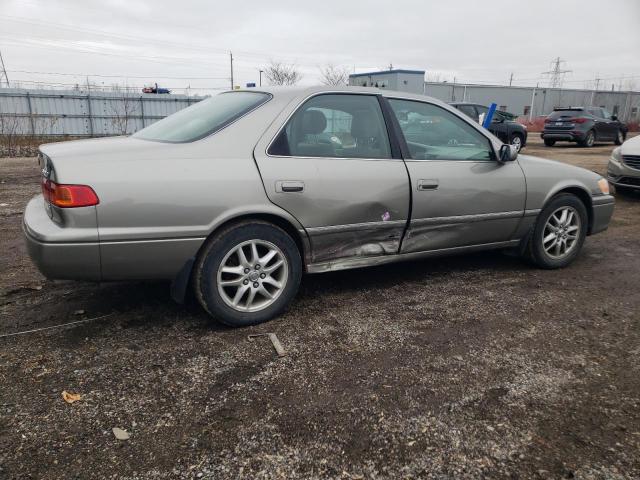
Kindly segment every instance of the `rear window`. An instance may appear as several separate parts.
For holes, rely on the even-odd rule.
[[[179,111],[135,133],[132,137],[147,140],[174,143],[191,142],[205,137],[223,128],[242,116],[261,105],[270,99],[271,95],[259,92],[243,92],[229,92],[223,93]]]
[[[560,111],[555,111],[550,114],[548,118],[552,120],[563,118],[571,118],[583,115],[585,114],[584,110],[564,110]]]

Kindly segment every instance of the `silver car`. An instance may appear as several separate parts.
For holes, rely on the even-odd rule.
[[[626,141],[623,145],[613,150],[612,155],[608,164],[607,174],[609,182],[615,185],[618,191],[631,190],[640,190],[640,136],[635,137]]]
[[[242,326],[266,321],[283,311],[295,296],[302,275],[473,251],[504,248],[516,249],[541,268],[565,267],[577,257],[586,236],[607,229],[615,204],[606,180],[592,172],[557,162],[521,155],[455,109],[430,97],[366,88],[314,88],[242,90],[223,93],[159,121],[129,137],[86,140],[43,145],[40,154],[43,194],[29,201],[24,216],[24,230],[30,255],[43,273],[50,278],[101,281],[137,279],[171,279],[173,297],[181,302],[190,286],[205,310],[227,325]]]

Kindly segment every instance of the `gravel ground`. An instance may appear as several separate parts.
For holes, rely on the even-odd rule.
[[[609,231],[588,239],[576,264],[561,271],[537,271],[513,257],[494,252],[305,277],[295,304],[280,318],[259,327],[231,330],[212,323],[195,303],[179,306],[170,301],[167,283],[91,284],[44,280],[27,258],[20,231],[21,213],[29,197],[39,190],[35,159],[0,159],[0,335],[105,315],[109,317],[77,325],[0,340],[0,478],[390,478],[558,478],[612,479],[640,478],[640,195],[620,196]],[[604,173],[611,146],[546,148],[534,137],[525,153],[554,158]],[[276,332],[288,355],[278,359],[266,337],[249,343],[247,334]],[[70,404],[63,400],[62,391],[80,394],[82,399]],[[129,440],[117,440],[112,428],[127,430]]]

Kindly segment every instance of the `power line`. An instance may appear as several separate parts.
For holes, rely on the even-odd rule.
[[[43,75],[68,76],[77,77],[87,77],[85,76],[101,78],[131,78],[135,79],[158,78],[177,80],[228,80],[230,77],[202,77],[198,76],[194,77],[183,76],[175,77],[162,74],[151,74],[143,76],[137,76],[126,74],[113,74],[109,75],[105,74],[94,74],[51,72],[47,72],[23,70],[8,70],[8,72],[15,73],[21,73]]]
[[[50,82],[31,80],[27,80],[18,78],[13,80],[14,85],[17,84],[30,84],[47,86],[70,87],[78,87],[82,84],[80,82],[76,83]],[[196,90],[208,90],[217,91],[228,90],[228,87],[190,87]],[[144,87],[141,85],[125,85],[118,88],[129,90],[138,90]],[[174,90],[185,90],[189,87],[166,86],[165,88],[168,88]],[[94,84],[90,87],[94,88]],[[99,86],[95,86],[96,88],[100,88]]]
[[[227,54],[229,51],[222,48],[216,48],[209,45],[187,44],[151,38],[118,33],[101,30],[85,28],[66,24],[47,22],[41,22],[26,18],[6,15],[0,15],[0,19],[4,19],[38,26],[49,27],[54,27],[67,30],[72,31],[115,38],[120,40],[141,42],[140,41],[155,45],[163,45],[175,47],[188,50],[205,52],[208,54],[215,52],[221,54]],[[240,54],[245,57],[253,57],[268,61],[275,58],[286,59],[286,57],[276,56],[267,53],[237,50],[236,53]],[[296,64],[317,67],[317,63],[312,63],[293,61]],[[50,37],[39,37],[47,39]]]

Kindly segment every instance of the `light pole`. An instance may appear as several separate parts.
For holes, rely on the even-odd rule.
[[[262,84],[262,77],[263,71],[261,68],[259,71],[259,85],[261,88]]]

